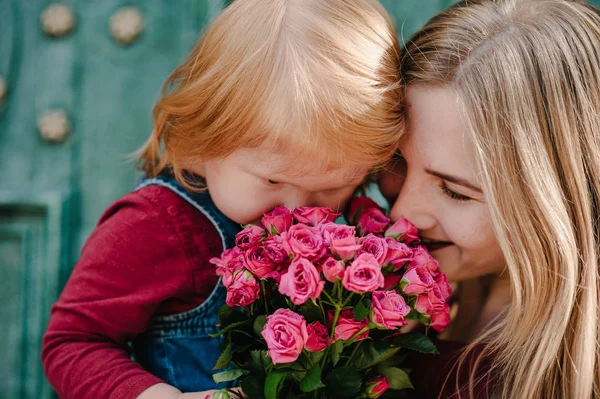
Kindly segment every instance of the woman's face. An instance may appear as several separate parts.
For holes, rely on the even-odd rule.
[[[407,89],[408,132],[403,136],[398,149],[399,156],[393,171],[384,173],[381,183],[384,194],[389,194],[391,186],[402,187],[391,211],[391,218],[396,219],[402,216],[410,221],[419,229],[423,242],[440,264],[441,269],[451,281],[456,282],[491,274],[500,274],[504,267],[504,259],[493,230],[492,223],[476,169],[474,146],[459,112],[458,96],[451,88],[436,88],[414,85]]]

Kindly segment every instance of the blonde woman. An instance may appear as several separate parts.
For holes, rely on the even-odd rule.
[[[232,245],[241,224],[251,223],[276,206],[326,205],[340,210],[370,169],[389,160],[401,133],[400,94],[398,90],[400,49],[389,17],[377,0],[318,0],[236,0],[212,23],[185,62],[168,78],[165,93],[156,106],[154,130],[141,152],[140,162],[146,177],[135,190],[112,205],[101,218],[52,313],[41,354],[48,379],[62,399],[161,399],[205,396],[192,393],[214,387],[212,369],[220,353],[220,341],[209,336],[216,331],[218,309],[227,299],[210,260]]]
[[[382,176],[382,187],[388,191],[404,182],[391,212],[394,218],[405,216],[422,232],[423,240],[450,279],[458,284],[458,311],[440,345],[446,349],[450,342],[463,342],[461,349],[444,356],[449,373],[440,379],[434,356],[415,365],[414,375],[418,398],[434,397],[548,399],[587,399],[600,397],[599,339],[600,279],[600,12],[588,4],[573,0],[465,0],[438,15],[408,41],[401,60],[401,76],[406,88],[407,133],[400,141],[395,173]]]

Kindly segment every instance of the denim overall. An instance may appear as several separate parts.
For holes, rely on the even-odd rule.
[[[134,340],[133,345],[134,358],[148,371],[183,392],[195,392],[217,387],[212,379],[213,367],[220,354],[220,338],[209,338],[209,334],[217,333],[218,310],[225,302],[226,292],[219,279],[217,286],[206,301],[193,310],[173,315],[159,316],[152,320],[149,329]],[[194,193],[186,191],[173,177],[167,175],[142,180],[136,188],[137,189],[153,185],[158,185],[168,188],[186,200],[201,212],[214,224],[220,235],[225,249],[233,246],[236,233],[241,230],[240,225],[230,220],[219,211],[212,201],[208,192]],[[225,387],[222,383],[218,387]]]

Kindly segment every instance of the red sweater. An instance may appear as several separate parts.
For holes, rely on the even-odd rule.
[[[207,260],[222,253],[222,243],[218,231],[205,216],[182,198],[168,189],[160,186],[151,186],[129,194],[116,202],[103,214],[97,227],[84,246],[81,256],[57,303],[53,306],[49,325],[43,340],[42,359],[47,377],[61,399],[133,399],[149,387],[161,381],[132,361],[127,343],[148,328],[153,316],[187,311],[199,305],[209,296],[218,280],[213,267]]]

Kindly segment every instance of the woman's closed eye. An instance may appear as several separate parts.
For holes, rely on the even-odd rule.
[[[456,201],[460,202],[464,202],[472,200],[472,198],[471,197],[460,194],[450,189],[445,181],[442,181],[441,185],[440,186],[441,189],[444,193],[446,195],[450,198]]]

